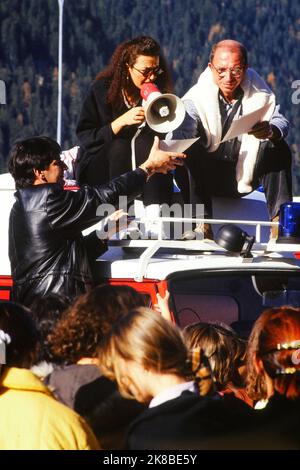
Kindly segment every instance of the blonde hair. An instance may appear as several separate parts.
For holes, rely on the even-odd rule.
[[[124,362],[133,362],[147,369],[157,373],[166,374],[175,374],[179,376],[186,377],[191,376],[191,364],[189,360],[189,354],[184,342],[182,334],[178,327],[163,318],[158,314],[147,308],[141,307],[131,311],[114,325],[110,333],[99,346],[99,358],[102,372],[109,378],[117,381],[121,394],[128,398],[134,398],[130,391],[126,380],[124,380]]]

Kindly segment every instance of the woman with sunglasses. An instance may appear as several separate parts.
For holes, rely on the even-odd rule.
[[[140,88],[146,83],[154,82],[162,93],[172,92],[172,84],[165,60],[162,55],[159,44],[152,37],[140,36],[128,41],[124,42],[117,47],[107,67],[99,73],[93,83],[83,104],[76,132],[80,143],[80,153],[77,161],[76,176],[79,183],[97,184],[103,183],[132,169],[131,152],[131,141],[137,131],[139,126],[144,123],[145,115],[140,95]],[[168,203],[172,189],[172,177],[168,175],[155,175],[145,186],[143,196],[144,205]],[[135,142],[135,148],[136,166],[143,162],[153,142],[154,132],[146,125],[142,129]]]

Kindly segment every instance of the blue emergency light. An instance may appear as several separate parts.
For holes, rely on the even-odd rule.
[[[300,203],[293,202],[289,202],[281,205],[280,209],[279,224],[279,235],[276,243],[296,243],[300,244]]]

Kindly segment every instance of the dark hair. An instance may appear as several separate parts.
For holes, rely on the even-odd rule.
[[[255,400],[259,400],[263,398],[267,398],[267,393],[266,384],[263,373],[258,373],[254,364],[254,358],[256,357],[262,361],[264,370],[272,380],[275,389],[277,393],[284,395],[288,398],[300,398],[300,366],[299,362],[300,344],[300,309],[289,306],[283,306],[283,307],[265,310],[256,321],[250,336],[247,352],[247,389],[249,396]],[[294,352],[297,356],[295,361],[294,357]]]
[[[5,342],[6,358],[6,365],[10,367],[17,367],[22,368],[30,365],[30,354],[36,349],[39,339],[38,332],[32,319],[30,310],[19,304],[14,302],[4,301],[0,301],[0,329],[7,337],[7,341]]]
[[[49,362],[57,362],[51,352],[49,346],[48,335],[52,333],[56,327],[57,323],[61,318],[63,311],[69,307],[70,301],[67,297],[54,293],[50,293],[42,297],[36,297],[30,307],[32,314],[32,316],[35,322],[40,335],[40,341],[41,345],[37,359],[36,357],[36,362],[46,361]]]
[[[238,369],[244,359],[246,348],[246,342],[240,338],[233,329],[226,325],[214,323],[208,323],[200,322],[186,326],[183,332],[185,340],[189,349],[195,349],[200,348],[204,353],[208,359],[215,379],[220,389],[224,389],[229,381],[238,386],[242,386],[242,380],[238,373]]]
[[[25,188],[31,186],[35,180],[34,169],[41,170],[47,169],[53,160],[60,161],[61,146],[51,138],[44,136],[37,136],[18,141],[15,143],[10,153],[8,164],[9,171],[13,177],[15,181],[17,189]]]
[[[131,40],[123,42],[117,47],[113,54],[109,64],[106,68],[97,75],[96,80],[104,78],[109,80],[110,84],[107,93],[107,102],[116,108],[120,107],[123,102],[122,88],[131,96],[139,99],[139,91],[132,82],[131,78],[128,74],[128,65],[133,66],[138,56],[142,55],[149,56],[158,56],[160,68],[165,72],[158,76],[155,82],[162,93],[173,92],[173,87],[172,80],[168,69],[166,61],[161,51],[160,46],[153,38],[146,36],[139,36]]]
[[[234,41],[235,45],[234,50],[237,46],[239,48],[241,59],[244,66],[248,66],[248,55],[247,50],[243,44],[236,41]],[[221,41],[219,42],[214,44],[212,47],[210,54],[210,61],[212,64],[217,49],[222,48],[232,49],[233,51],[233,46],[222,44],[225,41]]]
[[[60,321],[57,323],[55,331],[49,336],[49,343],[53,355],[64,360],[68,364],[76,363],[81,357],[97,357],[97,345],[110,330],[116,321],[130,310],[138,306],[145,305],[144,297],[132,288],[128,286],[120,286],[102,285],[79,297],[64,313]]]

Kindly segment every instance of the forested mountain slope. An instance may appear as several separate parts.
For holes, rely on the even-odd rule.
[[[180,96],[193,84],[207,63],[209,51],[213,43],[224,38],[234,38],[244,43],[249,51],[250,64],[267,80],[276,93],[281,109],[291,121],[289,140],[295,157],[294,182],[295,192],[300,193],[300,171],[299,167],[300,139],[300,104],[295,103],[300,99],[300,3],[295,0],[132,0],[65,0],[64,15],[63,60],[63,119],[62,144],[65,149],[76,144],[75,128],[82,100],[90,83],[97,73],[107,62],[116,45],[121,41],[140,34],[148,34],[160,40],[172,69],[176,92]],[[57,89],[58,9],[57,0],[0,0],[1,43],[0,48],[0,79],[5,81],[7,94],[7,105],[0,105],[0,166],[4,171],[10,146],[16,138],[34,134],[45,134],[56,138]],[[299,93],[291,85],[299,79]]]

